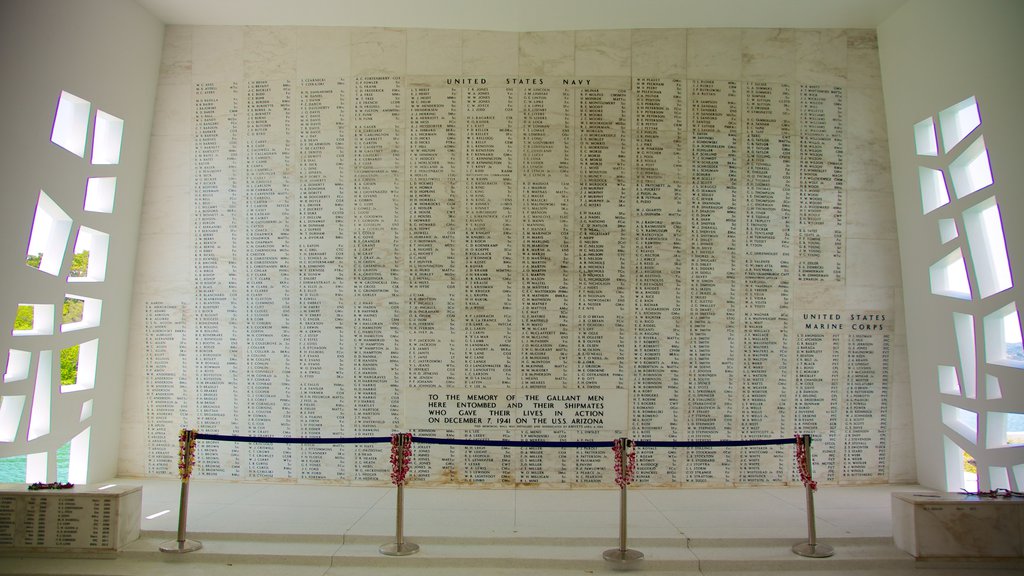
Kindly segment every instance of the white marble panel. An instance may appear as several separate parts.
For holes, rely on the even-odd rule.
[[[174,26],[166,26],[164,36],[164,42],[162,51],[159,81],[162,84],[190,84],[192,69],[192,27]]]
[[[162,84],[157,92],[154,108],[152,130],[151,134],[155,136],[191,136],[192,122],[192,107],[193,91],[191,85],[186,83],[172,83],[170,84]]]
[[[599,31],[576,31],[575,36],[575,76],[629,76],[631,58],[630,53],[631,42],[629,30],[603,30]]]
[[[897,239],[895,212],[892,195],[887,192],[881,192],[858,190],[850,190],[846,197],[847,201],[847,215],[846,222],[848,238],[862,238],[891,239]]]
[[[462,36],[462,73],[468,75],[514,75],[518,73],[519,67],[519,34],[512,32],[484,31],[463,31]]]
[[[846,134],[849,139],[867,144],[886,147],[887,137],[887,128],[885,117],[884,97],[880,86],[864,87],[848,88],[846,102],[849,121],[847,125]]]
[[[796,45],[793,29],[743,29],[742,34],[742,76],[744,80],[768,82],[792,82],[795,76],[796,64]]]
[[[831,86],[845,86],[847,69],[847,40],[845,30],[797,30],[795,34],[797,45],[797,62],[796,79],[798,83]]]
[[[848,87],[881,87],[880,65],[878,57],[877,40],[875,32],[871,30],[850,30],[847,36],[847,73]]]
[[[722,79],[735,80],[741,77],[743,65],[742,31],[738,29],[689,29],[687,35],[687,76],[692,79]]]
[[[351,73],[357,76],[387,75],[402,74],[406,73],[406,34],[405,30],[377,28],[358,28],[351,31]]]
[[[847,187],[852,190],[867,190],[891,193],[892,183],[889,152],[886,141],[874,141],[849,138],[846,140],[847,154]]]
[[[412,29],[407,31],[407,68],[406,73],[412,75],[438,75],[453,76],[462,74],[462,43],[461,32],[456,30]]]
[[[686,74],[686,58],[687,30],[679,29],[638,29],[631,32],[631,76],[636,77],[677,77]]]
[[[900,273],[899,256],[899,245],[895,239],[877,239],[847,238],[846,277],[848,286],[892,286],[894,278],[898,277]]]
[[[888,286],[847,286],[845,292],[846,296],[845,309],[862,311],[864,310],[879,311],[887,315],[887,326],[892,323],[891,311],[894,305],[892,288]]]
[[[143,233],[180,235],[184,241],[191,235],[190,220],[193,212],[191,189],[185,186],[172,188],[158,187],[147,189],[143,200],[141,218]]]
[[[914,455],[914,439],[913,420],[910,416],[912,408],[911,399],[911,388],[906,346],[894,344],[890,357],[891,382],[889,392],[889,405],[892,416],[888,421],[889,429],[888,433],[890,458],[889,482],[911,482],[917,480],[917,473]]]
[[[302,78],[317,77],[335,77],[350,75],[351,45],[351,31],[345,28],[309,27],[303,29],[297,35],[296,65],[298,76]]]
[[[297,29],[290,27],[246,27],[244,37],[244,53],[245,79],[273,80],[294,78],[296,70],[296,47]]]
[[[201,82],[218,82],[243,79],[244,28],[238,27],[211,26],[192,28],[192,81],[196,83]]]
[[[192,170],[191,163],[193,147],[190,135],[169,135],[165,136],[155,135],[151,138],[146,183],[146,190],[156,187],[170,188],[189,187],[192,182]]]
[[[138,251],[139,257],[136,263],[136,277],[138,282],[151,282],[163,286],[169,281],[191,280],[193,273],[193,265],[189,260],[180,257],[181,252],[189,247],[187,237],[174,234],[154,234],[144,233],[139,236],[138,243]],[[161,290],[163,297],[174,295],[173,291]],[[153,293],[147,293],[148,298],[158,297]]]
[[[557,32],[531,32],[521,33],[519,41],[519,74],[525,76],[572,76],[574,71],[575,33],[571,31],[561,31]]]
[[[845,305],[845,288],[841,285],[832,283],[825,285],[818,282],[797,282],[794,287],[794,301],[799,308],[808,310],[823,309],[842,309]]]

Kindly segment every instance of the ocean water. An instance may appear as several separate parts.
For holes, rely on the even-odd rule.
[[[23,455],[9,458],[0,458],[0,483],[25,483],[27,457]],[[57,482],[68,482],[68,472],[70,456],[70,443],[68,443],[57,450]]]

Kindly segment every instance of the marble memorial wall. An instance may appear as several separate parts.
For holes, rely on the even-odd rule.
[[[874,32],[833,30],[655,30],[535,33],[307,28],[170,27],[167,34],[143,217],[128,398],[125,472],[168,476],[176,473],[176,433],[183,425],[211,433],[303,437],[379,436],[398,431],[447,438],[567,441],[628,437],[657,440],[760,439],[813,433],[816,477],[823,482],[888,481],[891,458],[906,456],[910,443],[893,438],[891,390],[906,360],[895,320],[899,278]],[[562,485],[612,483],[611,450],[416,445],[411,475],[421,482]],[[386,483],[390,469],[387,446],[213,443],[199,442],[197,476],[236,479],[274,478]],[[640,449],[636,476],[643,485],[769,484],[794,481],[792,446],[718,449]]]

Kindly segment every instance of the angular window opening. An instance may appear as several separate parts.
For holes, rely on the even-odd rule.
[[[953,219],[939,219],[940,240],[943,245],[958,237],[958,232],[955,220]]]
[[[68,278],[68,282],[101,282],[105,280],[105,276],[109,243],[109,235],[87,227],[81,226],[76,240],[72,264]]]
[[[916,149],[917,155],[932,156],[937,156],[938,152],[937,142],[934,122],[932,118],[928,118],[914,125],[914,132]]]
[[[0,483],[24,483],[26,476],[26,456],[22,455],[12,457],[0,458]]]
[[[977,492],[977,470],[974,458],[949,437],[943,435],[946,470],[946,491],[957,492],[964,490]]]
[[[98,338],[61,350],[61,393],[92,389],[95,385],[96,364],[98,353]]]
[[[1017,487],[1016,490],[1020,492],[1023,486],[1024,488],[1024,464],[1018,464],[1013,466],[1013,472]]]
[[[13,349],[10,349],[8,353],[8,359],[3,381],[6,383],[28,379],[31,357],[31,352]]]
[[[994,364],[1018,368],[1024,368],[1024,349],[1022,349],[1022,337],[1021,326],[1018,311],[1015,302],[1011,303],[985,317],[983,322],[984,326],[986,362]]]
[[[83,483],[87,482],[89,447],[91,428],[87,428],[74,437],[69,443],[68,466],[68,482],[75,483]]]
[[[966,300],[970,300],[972,296],[965,263],[960,248],[956,250],[934,264],[929,268],[932,294]]]
[[[989,489],[992,490],[1000,490],[998,489],[1010,490],[1010,483],[1008,471],[1007,467],[991,466],[988,468],[989,476]]]
[[[35,385],[29,422],[28,437],[30,441],[50,433],[50,423],[51,391],[52,384],[51,375],[52,352],[47,350],[39,353],[39,358]]]
[[[978,414],[968,410],[947,404],[943,403],[941,406],[941,412],[942,422],[951,429],[955,431],[973,444],[977,444]]]
[[[86,189],[84,206],[84,210],[92,212],[107,213],[113,213],[114,200],[116,188],[116,177],[93,177],[88,179]]]
[[[26,264],[54,276],[59,274],[69,237],[72,224],[72,220],[45,192],[40,191],[26,255]]]
[[[69,464],[71,449],[71,442],[68,442],[57,449],[56,453],[57,475],[57,482],[65,483],[69,481]]]
[[[80,414],[80,422],[83,422],[88,419],[92,416],[93,406],[93,401],[94,400],[90,399],[83,402],[82,407]]]
[[[975,97],[971,96],[939,113],[939,122],[942,133],[944,151],[948,152],[981,124],[980,114]]]
[[[124,124],[123,120],[97,109],[93,142],[92,161],[93,165],[109,165],[118,164],[119,160]]]
[[[942,171],[924,167],[919,167],[919,181],[922,199],[923,213],[927,214],[938,208],[948,204],[950,200],[944,176]]]
[[[100,326],[102,301],[99,299],[67,294],[64,301],[61,331],[68,332]]]
[[[78,156],[84,158],[91,104],[87,101],[62,90],[59,98],[51,134],[51,141]]]
[[[969,146],[957,159],[950,163],[949,169],[954,191],[958,198],[963,198],[994,183],[987,151],[983,137],[979,137],[976,141]]]
[[[964,226],[980,296],[984,298],[1008,289],[1012,287],[1012,279],[1001,218],[996,200],[992,197],[968,209],[963,212]]]
[[[54,327],[54,306],[50,304],[27,304],[19,303],[12,332],[12,336],[52,335]]]
[[[986,398],[992,400],[1000,399],[1003,397],[1000,383],[998,378],[990,374],[986,374]]]
[[[986,444],[987,448],[1000,448],[1010,446],[1024,445],[1024,413],[987,412]]]
[[[955,367],[940,365],[938,368],[938,376],[940,391],[941,393],[950,395],[961,396],[962,393]]]
[[[977,387],[976,370],[976,341],[973,316],[960,313],[954,313],[954,329],[960,360],[961,373],[963,377],[963,385],[965,397],[972,399],[976,398]]]
[[[29,483],[42,482],[48,482],[48,454],[45,452],[40,453],[28,454],[26,457],[26,467],[25,482]]]
[[[0,400],[0,442],[12,442],[16,439],[23,413],[26,400],[26,396],[21,395],[19,396],[3,396]]]

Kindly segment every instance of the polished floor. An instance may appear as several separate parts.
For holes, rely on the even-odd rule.
[[[143,536],[112,559],[3,558],[0,565],[1,574],[221,574],[323,576],[358,574],[439,576],[527,574],[558,575],[605,573],[624,569],[650,574],[800,574],[806,576],[830,574],[903,576],[927,567],[927,576],[950,576],[983,570],[985,574],[1019,574],[1022,566],[986,563],[963,565],[917,562],[891,545],[891,492],[926,490],[915,485],[823,486],[814,497],[818,541],[835,547],[835,556],[823,560],[793,555],[791,545],[807,539],[806,498],[802,487],[762,487],[735,489],[631,489],[628,494],[628,546],[645,554],[643,561],[625,566],[602,561],[602,551],[619,547],[620,493],[616,490],[549,490],[529,489],[405,488],[404,539],[422,546],[418,554],[406,557],[382,556],[377,548],[396,539],[396,488],[192,481],[187,519],[188,537],[203,542],[203,549],[189,554],[161,554],[159,543],[175,539],[180,483],[172,480],[117,479],[112,482],[143,485]]]

